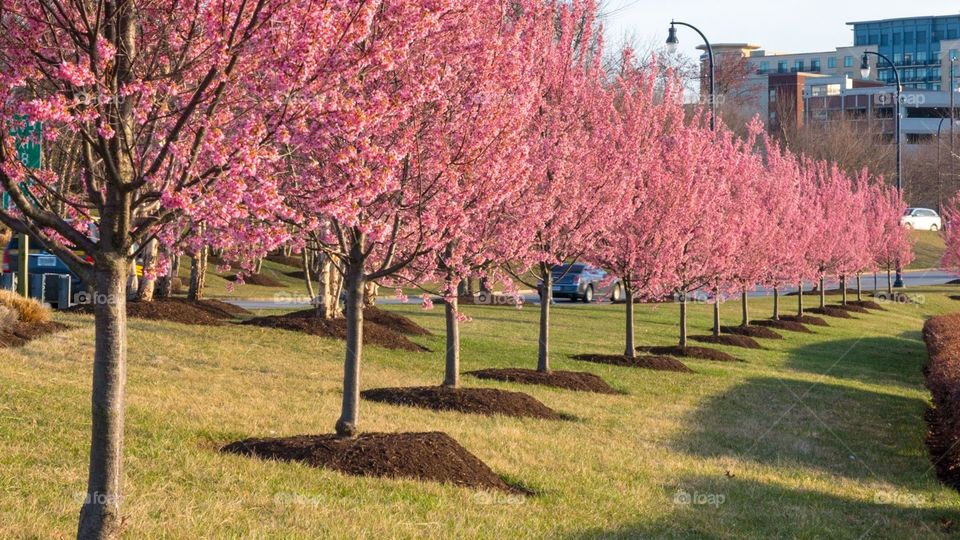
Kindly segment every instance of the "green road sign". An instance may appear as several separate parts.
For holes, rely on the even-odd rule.
[[[42,165],[42,122],[30,122],[24,117],[17,117],[10,129],[9,133],[15,140],[18,156],[20,160],[28,169],[40,169]],[[10,195],[4,192],[2,200],[2,206],[6,211],[10,206]]]

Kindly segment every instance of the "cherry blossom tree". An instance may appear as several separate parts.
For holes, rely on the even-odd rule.
[[[0,221],[18,232],[27,233],[55,253],[96,290],[90,463],[87,496],[79,519],[79,538],[110,538],[119,536],[127,348],[125,304],[127,278],[132,259],[171,224],[187,216],[198,217],[219,202],[237,218],[262,212],[277,204],[273,169],[277,159],[276,141],[287,125],[305,121],[307,110],[287,106],[286,97],[308,89],[317,98],[328,96],[327,73],[347,70],[351,58],[342,51],[354,51],[377,7],[376,3],[336,0],[320,6],[311,1],[217,0],[190,3],[101,0],[82,2],[8,0],[0,8],[0,120],[4,123],[43,122],[43,141],[49,152],[75,140],[80,165],[76,177],[55,169],[27,170],[18,161],[7,129],[0,130],[0,184],[15,206],[0,212]],[[321,109],[334,119],[339,103],[329,98]],[[95,222],[99,235],[87,234]]]

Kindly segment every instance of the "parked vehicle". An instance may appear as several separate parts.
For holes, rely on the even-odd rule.
[[[40,247],[38,243],[31,241],[27,269],[31,276],[53,275],[60,276],[69,276],[71,294],[73,295],[82,290],[81,279],[58,256]],[[59,281],[47,281],[42,285],[31,280],[30,289],[30,295],[56,307],[60,307]],[[19,238],[15,235],[3,251],[2,260],[2,273],[7,274],[16,274],[19,269]]]
[[[621,301],[625,298],[622,285],[618,279],[609,279],[606,271],[584,263],[556,265],[552,270],[552,279],[553,283],[552,292],[554,298],[562,298],[589,303],[598,298],[606,297],[613,301]],[[538,290],[542,291],[542,281],[538,286]]]
[[[941,218],[935,210],[924,208],[908,208],[901,220],[901,225],[909,229],[928,231],[938,231],[943,229],[943,223]]]

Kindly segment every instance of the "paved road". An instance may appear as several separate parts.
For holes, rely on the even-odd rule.
[[[292,309],[304,308],[310,305],[310,301],[305,295],[300,297],[286,293],[279,293],[275,299],[226,300],[230,303],[249,310]],[[907,288],[927,286],[941,285],[958,278],[958,274],[936,270],[928,271],[912,271],[904,273],[904,281]],[[873,274],[864,275],[862,282],[864,290],[874,290],[875,282]],[[391,296],[382,296],[378,298],[378,304],[389,305],[399,305],[401,301]],[[559,300],[554,304],[558,307],[581,307],[587,305],[582,303]],[[886,273],[877,274],[876,283],[877,289],[882,290],[886,289]],[[525,304],[539,304],[539,299],[536,294],[524,294],[523,299]],[[751,296],[756,297],[771,296],[773,291],[765,288],[751,292]],[[838,287],[838,282],[834,280],[827,283],[829,289]],[[409,304],[416,304],[417,300],[410,300]],[[856,285],[852,281],[848,286],[852,287]],[[794,292],[789,289],[786,293]],[[809,284],[807,289],[813,286]]]

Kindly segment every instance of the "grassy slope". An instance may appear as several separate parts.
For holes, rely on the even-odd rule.
[[[226,272],[217,272],[217,265],[210,265],[206,283],[205,294],[207,298],[221,298],[225,297],[240,298],[287,299],[307,296],[305,280],[289,276],[288,273],[295,272],[299,269],[264,259],[261,273],[276,279],[284,285],[280,287],[266,287],[248,284],[239,285],[230,282],[225,278],[236,274],[236,269]],[[182,280],[184,294],[189,284],[191,262],[188,257],[182,257],[179,275]]]
[[[943,254],[945,247],[944,241],[942,233],[926,231],[913,231],[915,259],[909,266],[910,269],[927,269],[940,267],[940,260]]]
[[[520,389],[581,420],[560,422],[475,417],[363,403],[362,426],[367,431],[446,431],[503,475],[540,493],[524,501],[413,481],[355,478],[297,465],[219,455],[215,448],[240,437],[330,432],[339,410],[342,346],[337,342],[265,329],[228,326],[211,330],[131,320],[125,511],[129,537],[563,537],[816,538],[931,538],[941,536],[941,518],[960,522],[957,493],[940,486],[932,475],[922,439],[927,398],[920,371],[925,355],[919,332],[925,316],[960,308],[944,296],[927,289],[925,306],[896,306],[893,311],[841,322],[812,336],[792,334],[760,351],[729,350],[747,362],[727,365],[693,361],[694,376],[582,364],[567,359],[572,353],[620,351],[622,312],[617,306],[554,310],[555,368],[593,371],[628,394],[602,396],[515,385],[495,385],[464,378],[468,385]],[[13,351],[0,349],[0,537],[72,536],[85,479],[92,329],[90,317],[61,317],[78,329]],[[535,364],[537,310],[476,307],[466,310],[475,320],[463,327],[464,369]],[[433,384],[442,378],[442,310],[424,312],[402,307],[439,336],[420,340],[438,352],[415,355],[370,347],[365,350],[363,387]],[[638,308],[640,342],[666,344],[675,341],[675,305]],[[695,333],[709,326],[709,305],[694,306],[691,327]],[[723,504],[675,505],[678,490],[716,503],[722,495]],[[724,305],[726,319],[736,320],[737,304]],[[770,309],[768,300],[753,303],[755,315]]]

